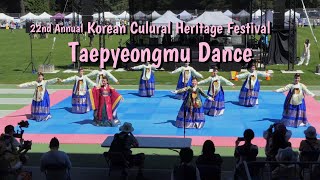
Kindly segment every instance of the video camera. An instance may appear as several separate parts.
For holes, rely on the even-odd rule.
[[[21,139],[23,135],[24,131],[22,128],[28,128],[29,126],[29,125],[28,121],[23,121],[22,119],[22,121],[18,123],[20,130],[16,130],[18,131],[14,134],[13,135],[14,137],[19,138]]]

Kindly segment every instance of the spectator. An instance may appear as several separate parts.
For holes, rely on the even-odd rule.
[[[280,123],[282,124],[278,124],[276,129],[272,136],[271,142],[273,142],[270,145],[270,149],[268,153],[268,160],[273,161],[277,160],[275,158],[276,154],[277,156],[278,151],[280,148],[284,149],[287,147],[291,147],[291,143],[288,141],[290,136],[291,136],[291,132],[289,130],[289,134],[284,124]]]
[[[125,122],[119,129],[121,132],[114,135],[114,137],[113,141],[109,150],[109,152],[121,152],[129,163],[129,167],[137,166],[139,167],[139,171],[137,177],[137,179],[144,179],[142,170],[144,165],[145,156],[143,153],[135,154],[137,155],[132,155],[131,147],[138,147],[139,145],[138,141],[136,139],[132,133],[134,130],[131,123]],[[123,172],[126,177],[128,173],[128,172],[124,171],[126,172]],[[105,156],[108,156],[108,153],[104,153]]]
[[[201,180],[200,178],[200,174],[198,168],[191,163],[191,162],[193,158],[193,153],[192,149],[188,148],[185,148],[181,149],[179,154],[180,158],[180,164],[174,167],[171,177],[171,180]]]
[[[291,139],[292,133],[289,129],[288,131],[284,125],[285,124],[280,123],[276,123],[272,125],[267,129],[269,130],[264,131],[263,136],[266,140],[266,142],[265,153],[267,157],[266,159],[267,161],[271,160],[275,160],[274,156],[271,151],[272,147],[272,138],[275,131],[285,131],[285,140],[288,144],[289,142],[290,137]],[[274,152],[277,153],[277,152],[278,151]]]
[[[236,159],[236,164],[237,162],[235,174],[235,179],[241,179],[245,177],[247,176],[243,173],[245,172],[244,170],[243,161],[250,162],[256,161],[256,158],[258,154],[258,147],[250,142],[254,139],[254,133],[252,129],[246,129],[244,132],[244,136],[243,138],[239,138],[236,140],[236,144],[234,156]],[[255,171],[253,166],[248,165],[249,171],[252,176],[255,176]],[[239,143],[244,140],[244,144],[240,146],[239,147]]]
[[[196,162],[197,168],[199,169],[200,173],[201,180],[212,180],[221,179],[221,166],[223,161],[220,155],[219,154],[215,154],[215,147],[214,143],[210,140],[206,140],[203,145],[202,153],[203,154],[199,156]]]
[[[66,180],[70,179],[70,175],[69,172],[71,168],[71,163],[69,157],[65,152],[61,151],[59,151],[59,140],[55,137],[51,139],[49,147],[50,151],[46,153],[41,157],[40,166],[41,172],[45,172],[47,180]]]
[[[309,126],[304,132],[306,139],[307,140],[302,140],[300,144],[299,150],[301,153],[301,161],[317,161],[319,156],[320,146],[320,140],[317,139],[317,134],[316,130],[313,126]]]
[[[299,168],[297,164],[283,163],[282,164],[272,171],[272,179],[275,180],[289,179],[292,180],[300,180]],[[277,155],[276,156],[276,160],[279,162],[297,162],[298,158],[298,153],[294,152],[291,147],[288,147],[284,149],[279,149],[279,151]]]

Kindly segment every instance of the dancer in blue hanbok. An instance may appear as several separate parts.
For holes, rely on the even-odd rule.
[[[47,85],[56,83],[59,79],[57,78],[52,79],[48,80],[44,80],[44,74],[42,73],[38,73],[38,80],[18,85],[18,87],[24,88],[32,86],[35,86],[35,92],[34,92],[32,104],[31,109],[31,115],[30,119],[32,119],[38,121],[45,121],[51,118],[50,109],[50,99],[49,94],[47,89]]]
[[[176,90],[181,89],[186,87],[191,86],[192,82],[192,77],[201,78],[203,78],[204,77],[193,68],[194,67],[189,66],[189,63],[185,63],[185,66],[183,66],[169,73],[171,73],[172,74],[180,72],[180,75],[177,84]],[[175,95],[175,98],[178,99],[184,99],[184,96],[185,98],[187,92],[183,92],[185,93],[179,93]]]
[[[81,67],[79,70],[79,75],[76,75],[63,80],[60,82],[66,83],[74,81],[75,82],[74,85],[72,95],[72,112],[75,113],[81,114],[86,113],[92,110],[92,104],[90,98],[90,91],[89,86],[96,86],[96,84],[85,75],[84,76],[84,71]]]
[[[283,114],[282,121],[286,126],[291,127],[306,126],[308,122],[307,120],[306,111],[306,106],[304,96],[304,94],[310,95],[314,97],[315,95],[307,89],[307,88],[304,84],[300,83],[300,74],[295,74],[294,78],[295,78],[294,82],[291,84],[289,84],[283,88],[277,89],[276,92],[284,92],[289,91],[285,100]]]
[[[200,95],[212,101],[213,101],[213,98],[205,94],[197,85],[198,83],[196,78],[192,78],[192,86],[190,86],[177,90],[171,92],[176,94],[184,92],[188,92],[187,96],[186,96],[182,105],[178,113],[176,120],[176,127],[181,128],[185,127],[186,128],[196,128],[198,129],[203,127],[205,123],[205,117],[204,110],[202,106],[202,101]]]
[[[230,86],[233,86],[234,88],[234,84],[228,80],[221,76],[217,76],[218,70],[216,67],[211,70],[212,72],[212,76],[207,78],[208,79],[203,80],[198,83],[199,85],[202,84],[209,83],[210,81],[210,85],[207,94],[208,95],[214,99],[214,101],[209,100],[207,99],[204,104],[204,111],[206,115],[213,116],[218,116],[223,114],[225,109],[224,94],[224,92],[221,83],[225,83]]]
[[[113,70],[106,70],[102,68],[99,69],[101,70],[95,70],[86,75],[87,77],[96,76],[96,83],[98,87],[100,87],[104,84],[102,84],[102,79],[103,77],[107,77],[108,79],[113,81],[114,83],[119,84],[119,82],[110,72]]]
[[[260,89],[260,84],[258,78],[259,76],[266,77],[270,76],[268,73],[256,71],[256,66],[254,65],[252,65],[249,71],[249,72],[244,73],[236,76],[237,78],[242,79],[246,79],[241,89],[239,97],[239,104],[243,106],[252,107],[258,104],[258,97]]]
[[[154,95],[155,87],[155,78],[153,70],[155,70],[157,69],[153,66],[148,62],[145,64],[133,67],[130,69],[137,70],[142,70],[142,73],[140,78],[139,89],[139,95],[143,97],[150,97]]]

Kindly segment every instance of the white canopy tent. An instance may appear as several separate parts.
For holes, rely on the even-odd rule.
[[[178,15],[179,19],[184,20],[188,20],[192,19],[192,14],[191,14],[185,10],[179,14]]]
[[[293,18],[294,17],[294,13],[295,14],[295,18],[300,18],[300,13],[294,12],[294,10],[291,10],[291,18]],[[285,17],[288,18],[289,18],[290,14],[290,10],[289,9],[286,13],[285,11]]]
[[[238,17],[250,17],[250,14],[244,10],[241,11],[234,16]]]
[[[117,15],[117,17],[118,19],[127,20],[130,18],[130,14],[126,11],[122,12],[121,14]]]
[[[171,13],[167,11],[167,12],[157,19],[153,21],[152,22],[153,25],[158,26],[167,26],[171,21],[172,25],[172,33],[171,37],[173,38],[177,35],[175,30],[176,26],[176,23],[184,22],[176,17],[177,16],[172,15],[172,11]],[[163,34],[159,36],[157,36],[159,41],[160,44],[161,38],[158,37],[163,37]]]
[[[137,20],[145,19],[146,18],[146,14],[144,14],[144,13],[140,11],[134,14],[134,19]]]
[[[198,23],[202,23],[202,24],[210,26],[214,25],[216,26],[220,25],[222,26],[226,26],[231,22],[237,22],[235,21],[231,18],[227,16],[220,11],[210,12],[211,11],[206,11],[201,15],[193,20],[192,20],[186,23],[192,25],[197,25]]]
[[[100,13],[100,19],[101,17],[102,19],[103,15],[104,14],[104,18],[107,19],[117,19],[117,16],[110,12],[106,12],[102,13]],[[98,19],[99,18],[99,14],[98,13],[94,13],[93,16],[94,19]]]
[[[230,10],[226,10],[223,14],[229,17],[232,17],[234,15]]]
[[[3,13],[0,13],[0,20],[10,21],[14,20],[14,18]]]
[[[73,13],[68,14],[66,17],[65,15],[65,19],[73,19]],[[78,14],[76,12],[75,14],[75,18],[77,18]],[[79,18],[82,19],[82,15],[79,15]]]
[[[153,11],[152,13],[147,16],[147,18],[154,20],[162,16],[160,15],[162,14],[157,13],[159,12]]]
[[[34,14],[30,12],[29,13],[21,17],[20,16],[20,20],[24,21],[25,20],[36,20],[40,18]]]
[[[50,21],[50,18],[53,17],[49,14],[45,12],[40,15],[38,17],[39,20],[43,20]]]
[[[252,17],[255,19],[261,17],[261,12],[263,16],[264,14],[265,13],[260,10],[262,9],[258,9],[255,13],[252,14]]]
[[[176,18],[177,14],[173,13],[173,12],[169,10],[165,12],[169,14],[167,15],[175,16]]]

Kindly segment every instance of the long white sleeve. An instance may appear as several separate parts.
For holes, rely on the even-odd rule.
[[[270,75],[269,74],[265,72],[257,71],[257,75],[262,77],[266,77]]]
[[[33,82],[29,82],[18,85],[18,87],[23,88],[25,88],[37,85],[37,82],[35,81],[31,81]]]
[[[105,76],[106,76],[114,82],[118,82],[118,81],[110,72],[106,71],[105,72]]]
[[[58,80],[58,78],[52,78],[54,79],[46,80],[46,84],[50,85],[51,84],[55,84]]]
[[[205,79],[198,82],[198,85],[205,84],[211,82],[212,77],[209,77]]]
[[[171,72],[172,74],[180,72],[182,72],[183,68],[184,67],[180,67]]]
[[[94,70],[92,71],[88,74],[86,76],[88,77],[95,76],[100,72],[98,70]]]
[[[96,86],[96,82],[95,84],[91,79],[86,76],[84,76],[84,80],[85,79],[88,86]]]
[[[132,67],[133,70],[139,70],[144,68],[146,66],[144,65],[140,65]]]
[[[292,84],[289,84],[285,86],[285,87],[277,89],[276,92],[285,92],[290,90],[292,86]]]
[[[151,66],[151,69],[155,71],[157,70],[157,68],[153,66]]]
[[[192,75],[197,77],[198,78],[203,78],[203,76],[193,68],[191,68],[191,71]]]
[[[245,72],[247,73],[240,74],[236,76],[236,77],[240,79],[247,78],[249,74],[249,72]]]
[[[64,83],[68,83],[74,81],[75,81],[76,77],[77,76],[73,76],[66,79],[64,79],[60,82]]]
[[[234,84],[232,82],[221,76],[220,77],[220,81],[225,83],[230,86],[234,86]]]
[[[307,94],[308,95],[309,95],[313,97],[316,95],[309,90],[307,88],[304,84],[301,84],[303,92]]]

